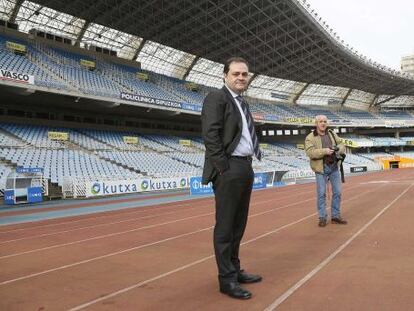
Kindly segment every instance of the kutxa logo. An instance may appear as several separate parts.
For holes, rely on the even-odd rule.
[[[157,180],[143,180],[141,183],[141,188],[143,191],[150,190],[163,190],[174,189],[182,187],[184,187],[187,185],[187,181],[184,177],[178,182],[175,180],[171,181],[165,180],[155,181]]]
[[[113,184],[109,185],[104,182],[100,183],[94,183],[91,188],[91,193],[95,195],[102,194],[100,195],[111,194],[122,193],[137,192],[137,185],[135,184],[127,184],[123,183],[117,184]]]

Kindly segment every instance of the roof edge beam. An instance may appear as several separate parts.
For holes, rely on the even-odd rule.
[[[248,89],[253,81],[258,75],[257,73],[254,73],[250,79],[249,80],[247,84],[246,90],[248,90]]]
[[[21,6],[24,1],[25,0],[17,0],[14,6],[9,18],[9,22],[14,23],[19,11]]]
[[[379,96],[379,94],[375,94],[374,98],[373,99],[369,105],[368,110],[375,106],[376,105],[375,102],[378,98]]]
[[[351,87],[347,92],[343,99],[342,100],[341,104],[339,105],[342,107],[343,107],[347,99],[351,93],[353,89]]]
[[[193,60],[189,67],[187,69],[182,78],[182,80],[185,80],[188,76],[195,65],[201,57],[200,56],[196,56]]]
[[[147,39],[143,38],[140,45],[138,47],[133,56],[132,60],[136,60],[138,58],[139,54],[147,41]]]
[[[308,87],[310,84],[311,83],[306,83],[302,88],[295,96],[292,100],[292,103],[296,105],[297,103],[297,101],[299,98]]]
[[[90,22],[89,21],[85,21],[85,23],[79,33],[77,37],[75,42],[75,46],[80,46],[80,44],[86,31],[90,24]]]
[[[380,106],[382,104],[398,97],[400,97],[400,95],[394,95],[392,96],[387,99],[377,102],[373,104],[374,108],[376,106]]]

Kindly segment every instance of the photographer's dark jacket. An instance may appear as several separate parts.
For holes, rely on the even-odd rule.
[[[323,167],[324,162],[322,161],[327,154],[325,150],[322,146],[322,141],[316,130],[315,130],[308,134],[305,140],[305,150],[307,155],[310,159],[310,165],[312,169],[315,173],[323,173],[324,170]],[[327,133],[331,139],[332,145],[337,145],[339,148],[339,154],[345,154],[345,146],[342,144],[340,139],[337,134],[332,131],[327,131]]]

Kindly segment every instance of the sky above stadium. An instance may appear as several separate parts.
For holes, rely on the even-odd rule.
[[[306,0],[311,6],[334,31],[346,43],[350,45],[360,53],[375,61],[387,66],[393,69],[400,70],[400,65],[401,57],[414,54],[414,0],[408,0],[310,0]]]

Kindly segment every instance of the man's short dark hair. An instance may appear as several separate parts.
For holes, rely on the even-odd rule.
[[[232,57],[228,59],[227,59],[224,65],[223,73],[226,74],[229,72],[229,68],[232,63],[245,63],[248,68],[249,66],[247,60],[241,57]]]

